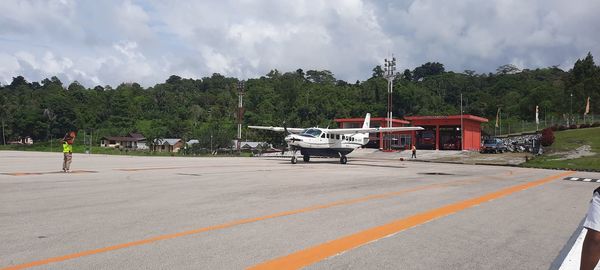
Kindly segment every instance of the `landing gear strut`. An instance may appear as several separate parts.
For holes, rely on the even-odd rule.
[[[340,163],[342,164],[346,164],[347,162],[347,157],[344,155],[343,154],[340,158]]]
[[[296,164],[297,162],[297,158],[296,156],[297,150],[293,150],[292,159],[291,157],[291,162],[292,164]]]

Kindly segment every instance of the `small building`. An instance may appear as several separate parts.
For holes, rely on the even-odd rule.
[[[188,140],[186,143],[187,146],[189,147],[195,144],[198,144],[199,142],[199,140],[195,139],[190,139],[192,140]]]
[[[378,133],[369,133],[369,141],[365,147],[370,148],[389,149],[387,148],[396,149],[407,149],[411,143],[411,134],[394,132],[396,133],[385,133],[380,132]],[[340,128],[361,128],[364,122],[364,118],[347,118],[343,119],[336,119],[333,121],[337,122]],[[374,117],[370,119],[370,127],[387,127],[388,121],[389,118],[379,117]],[[407,126],[411,123],[409,121],[398,119],[392,119],[392,127],[400,127]],[[386,147],[388,143],[391,147]]]
[[[26,136],[24,137],[19,137],[17,140],[13,141],[9,141],[8,144],[28,145],[32,145],[33,144],[33,140],[30,136]]]
[[[385,134],[381,133],[371,133],[369,137],[371,141],[365,146],[369,148],[390,149],[409,149],[411,145],[415,145],[419,149],[452,150],[470,150],[479,151],[481,143],[481,124],[487,122],[488,119],[472,115],[452,115],[448,116],[408,116],[404,118],[407,120],[392,119],[392,127],[412,125],[424,127],[423,131],[408,131],[392,132]],[[364,118],[334,119],[343,128],[356,128],[360,127],[364,121]],[[387,127],[387,118],[371,118],[371,127]]]
[[[146,140],[142,134],[138,133],[130,133],[126,136],[112,136],[102,137],[100,147],[107,147],[120,149],[139,150],[143,150],[148,149],[146,144]]]
[[[489,121],[488,119],[472,115],[465,115],[433,116],[408,116],[404,118],[409,120],[413,126],[422,126],[425,130],[416,132],[416,137],[413,141],[418,148],[426,149],[426,148],[438,150],[468,150],[479,151],[481,146],[481,124]],[[462,121],[462,133],[461,130],[461,119]],[[462,134],[465,138],[460,138]]]
[[[265,142],[251,142],[245,141],[247,142],[240,142],[240,149],[243,150],[260,151],[270,149],[274,148],[272,146],[272,145]]]
[[[175,138],[163,138],[161,139],[156,139],[154,145],[152,146],[152,150],[158,152],[178,152],[184,145],[184,144],[183,140]]]

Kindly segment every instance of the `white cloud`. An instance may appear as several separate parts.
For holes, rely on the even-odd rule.
[[[21,71],[20,66],[17,60],[14,56],[4,53],[0,53],[0,83],[5,84],[9,84],[12,80],[12,78],[10,74],[17,74]]]
[[[137,51],[138,45],[136,42],[132,41],[122,41],[124,42],[119,42],[115,44],[113,44],[113,48],[130,59],[139,59],[144,60],[145,58],[143,54]]]
[[[568,2],[558,0],[510,1],[436,1],[432,0],[388,1],[351,0],[345,1],[308,0],[290,1],[265,0],[259,1],[244,0],[202,1],[115,0],[80,2],[69,0],[8,0],[0,2],[1,10],[11,10],[0,14],[0,81],[10,81],[14,76],[24,75],[30,82],[57,75],[63,80],[77,80],[87,86],[136,81],[147,87],[165,80],[171,74],[200,78],[218,72],[224,75],[244,78],[264,75],[274,68],[285,71],[316,69],[329,69],[340,79],[351,81],[367,79],[371,74],[371,69],[393,53],[398,60],[398,69],[413,68],[428,61],[439,61],[451,70],[475,69],[479,72],[492,72],[501,64],[514,63],[523,68],[534,68],[560,64],[563,69],[570,69],[575,59],[583,57],[590,50],[595,56],[600,53],[600,18],[595,13],[600,7],[600,2],[595,0],[580,0]]]

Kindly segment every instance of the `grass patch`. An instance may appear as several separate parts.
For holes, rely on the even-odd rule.
[[[600,171],[600,128],[596,128],[574,129],[572,130],[558,131],[554,133],[555,137],[555,141],[553,145],[544,149],[545,153],[541,156],[521,165],[525,167],[548,168],[557,168],[579,170],[595,170]],[[564,157],[583,145],[590,145],[592,153],[596,155],[563,160],[555,160]]]

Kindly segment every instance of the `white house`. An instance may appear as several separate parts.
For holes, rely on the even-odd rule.
[[[146,144],[146,140],[142,134],[136,133],[129,133],[128,136],[121,137],[119,136],[109,136],[101,138],[101,147],[106,147],[123,149],[138,150],[144,150],[149,148]]]
[[[190,140],[186,143],[188,147],[194,145],[194,144],[198,144],[199,142],[200,141],[196,139],[192,139]]]
[[[153,146],[153,150],[159,152],[177,152],[183,147],[184,143],[181,139],[173,138],[164,138],[162,139],[156,139],[154,144]]]

